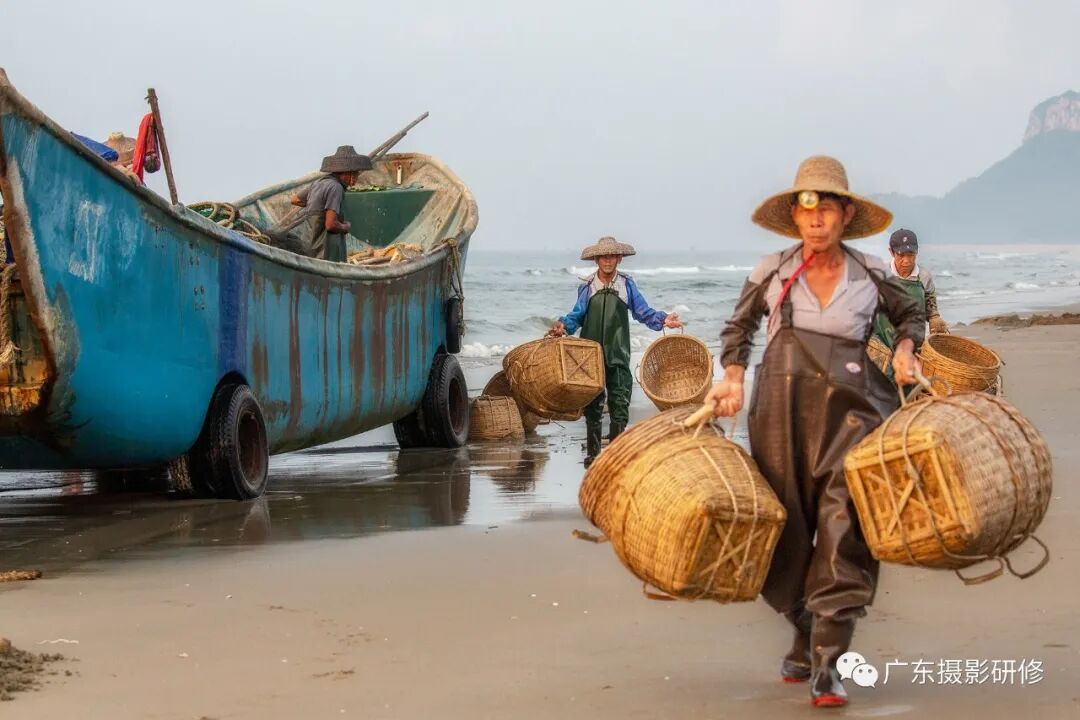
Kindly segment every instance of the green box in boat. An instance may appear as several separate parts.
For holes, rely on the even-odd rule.
[[[350,234],[357,239],[374,247],[383,247],[400,238],[405,228],[417,217],[434,194],[434,190],[418,187],[404,187],[379,190],[349,191],[344,194],[342,205],[342,214],[351,227]]]

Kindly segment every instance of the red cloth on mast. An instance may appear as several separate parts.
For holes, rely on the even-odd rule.
[[[132,170],[142,182],[144,178],[144,170],[149,169],[150,173],[157,169],[156,164],[157,147],[156,128],[152,114],[147,113],[141,121],[136,141]],[[153,155],[151,167],[147,169],[147,155]]]

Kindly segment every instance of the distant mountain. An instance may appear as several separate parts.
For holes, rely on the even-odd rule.
[[[963,182],[942,197],[910,196],[892,193],[874,196],[876,200],[894,213],[894,225],[914,229],[919,235],[938,242],[985,242],[1080,243],[1080,94],[1071,91],[1042,103],[1032,112],[1022,145],[1011,154],[976,177]]]

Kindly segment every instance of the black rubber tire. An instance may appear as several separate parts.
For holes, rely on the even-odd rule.
[[[204,482],[215,497],[244,500],[260,496],[267,489],[269,458],[264,417],[257,400],[246,384],[220,386],[214,395],[200,439],[193,451],[192,481],[198,490],[202,490]]]
[[[427,446],[427,438],[423,428],[420,408],[409,415],[393,423],[394,432],[400,448],[405,449],[412,449]]]
[[[446,302],[445,315],[446,334],[445,341],[445,348],[448,353],[456,354],[460,351],[464,325],[463,304],[462,299],[458,297],[452,297]]]
[[[463,446],[467,441],[469,426],[469,403],[465,377],[457,360],[453,355],[440,354],[435,357],[421,406],[423,425],[429,445],[433,447],[455,448]]]

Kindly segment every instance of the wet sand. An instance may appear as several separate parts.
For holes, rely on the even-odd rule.
[[[93,477],[45,476],[26,477],[19,492],[0,490],[0,548],[4,567],[37,567],[47,572],[40,581],[0,586],[0,633],[25,650],[63,653],[72,676],[46,677],[44,688],[0,705],[0,718],[164,718],[648,718],[821,717],[807,703],[805,687],[780,684],[776,667],[789,639],[784,623],[761,602],[731,606],[650,602],[607,547],[576,541],[570,531],[589,527],[576,508],[582,424],[542,427],[540,437],[519,448],[475,447],[452,453],[398,454],[385,436],[370,436],[275,461],[270,496],[256,503],[180,502],[153,488],[136,493],[97,488]],[[1053,448],[1056,483],[1051,509],[1038,534],[1052,550],[1052,563],[1025,582],[1009,577],[966,588],[950,573],[884,566],[877,602],[857,633],[854,647],[882,670],[887,661],[1041,659],[1045,677],[1036,685],[919,685],[909,671],[874,689],[851,688],[852,706],[834,714],[849,717],[1080,717],[1080,620],[1075,611],[1080,585],[1080,495],[1071,480],[1080,468],[1076,424],[1080,379],[1074,369],[1080,326],[1045,326],[1006,330],[974,325],[962,331],[998,349],[1007,361],[1007,397],[1031,418]],[[1028,549],[1016,555],[1020,567],[1035,561]],[[637,389],[634,414],[647,412]]]

